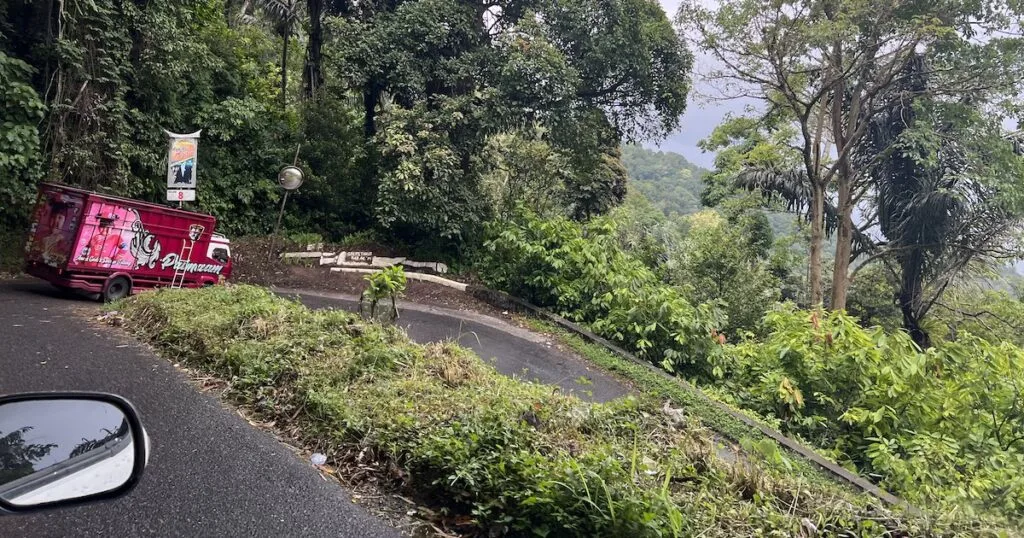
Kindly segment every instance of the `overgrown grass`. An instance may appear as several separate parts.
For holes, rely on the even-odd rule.
[[[228,397],[279,423],[298,426],[304,439],[334,457],[356,453],[382,460],[393,468],[389,475],[445,515],[446,524],[467,534],[565,536],[725,536],[776,535],[916,536],[997,535],[996,531],[961,522],[932,523],[883,509],[867,497],[842,493],[756,463],[729,465],[719,460],[708,431],[663,408],[658,397],[625,398],[609,404],[590,404],[541,386],[505,378],[470,352],[451,344],[415,345],[398,329],[366,324],[353,315],[338,311],[314,311],[249,285],[195,290],[166,290],[144,293],[111,306],[122,311],[125,326],[169,356],[229,381]]]
[[[678,406],[689,416],[732,441],[743,443],[752,442],[756,444],[767,439],[760,431],[745,424],[702,397],[680,385],[681,380],[667,378],[645,366],[620,357],[599,345],[591,343],[549,322],[530,316],[523,316],[519,319],[533,331],[546,334],[573,350],[589,361],[632,382],[638,390],[651,397],[669,401]],[[799,458],[786,456],[779,452],[778,464],[789,470],[791,474],[798,475],[823,488],[836,488],[841,487],[831,477],[825,474],[814,464]],[[775,428],[779,425],[758,415],[751,417]]]

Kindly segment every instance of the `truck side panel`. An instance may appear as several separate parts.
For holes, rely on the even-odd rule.
[[[145,206],[137,207],[132,204],[97,196],[90,196],[87,203],[81,231],[74,249],[74,256],[68,270],[85,271],[126,272],[142,287],[168,284],[178,269],[183,270],[185,283],[193,285],[216,282],[224,264],[208,258],[208,245],[215,223],[212,217],[195,214],[188,215]]]
[[[219,251],[210,245],[216,222],[212,216],[188,212],[139,201],[106,196],[60,185],[42,184],[34,216],[33,227],[26,248],[26,271],[60,286],[100,293],[112,275],[125,275],[136,289],[170,285],[173,281],[187,287],[218,283],[230,270],[230,260],[225,256],[215,256]]]

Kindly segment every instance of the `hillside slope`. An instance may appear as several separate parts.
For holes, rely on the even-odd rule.
[[[674,213],[685,215],[697,212],[701,209],[700,195],[704,187],[702,179],[708,170],[691,163],[678,153],[655,151],[633,145],[624,145],[622,149],[622,160],[628,171],[632,186],[641,193],[668,216]]]

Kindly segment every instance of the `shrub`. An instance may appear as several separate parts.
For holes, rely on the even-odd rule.
[[[193,290],[162,290],[140,294],[112,306],[123,311],[125,326],[177,359],[229,380],[229,396],[293,431],[334,458],[349,454],[380,458],[381,467],[388,469],[447,518],[442,523],[475,535],[598,536],[678,536],[799,535],[813,525],[820,534],[869,536],[886,534],[886,528],[904,535],[968,535],[970,527],[937,525],[876,508],[866,499],[837,489],[800,482],[757,462],[728,468],[715,455],[715,446],[704,430],[663,411],[658,400],[626,398],[605,405],[585,403],[545,387],[504,377],[471,353],[452,344],[414,345],[395,328],[366,323],[341,311],[312,311],[252,286],[232,286]]]
[[[367,319],[392,321],[398,317],[398,313],[396,301],[405,291],[407,283],[406,275],[402,266],[394,265],[364,276],[368,284],[360,298],[360,313]],[[381,301],[385,301],[384,308],[381,308]]]
[[[755,329],[762,316],[780,297],[780,281],[771,272],[766,257],[772,241],[770,230],[762,213],[753,213],[765,221],[762,226],[746,225],[742,222],[732,222],[710,209],[686,217],[683,221],[687,229],[686,235],[680,246],[673,253],[675,263],[670,275],[672,282],[684,288],[692,302],[721,301],[728,321],[722,329],[730,334]],[[768,230],[763,236],[755,234],[756,230]],[[738,221],[742,214],[733,216]]]
[[[481,277],[490,285],[531,301],[541,306],[554,307],[567,318],[586,323],[595,332],[632,350],[669,371],[711,379],[711,358],[721,350],[719,332],[726,320],[717,304],[691,304],[680,289],[663,283],[649,267],[621,249],[613,226],[606,221],[597,220],[585,225],[562,218],[542,220],[527,212],[514,220],[491,223],[487,229],[488,239],[478,265]]]
[[[787,306],[768,313],[764,319],[769,335],[764,341],[749,341],[729,347],[721,383],[737,404],[783,419],[783,427],[825,447],[834,447],[834,454],[867,474],[881,478],[881,483],[912,502],[957,505],[961,510],[991,512],[1024,522],[1024,403],[1020,391],[1024,386],[1024,351],[1012,344],[993,344],[968,334],[922,353],[904,332],[887,333],[879,327],[864,329],[855,318],[838,312],[802,311]]]

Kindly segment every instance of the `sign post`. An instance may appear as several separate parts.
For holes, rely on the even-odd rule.
[[[300,187],[304,178],[304,174],[300,167],[293,165],[283,167],[279,173],[278,178],[279,185],[285,191],[279,213],[271,240],[269,252],[269,259],[273,260],[274,243],[279,230],[286,202],[291,191]]]
[[[164,130],[170,138],[168,154],[168,168],[167,177],[168,201],[179,201],[179,209],[184,201],[195,201],[196,197],[197,175],[197,148],[201,130],[190,134],[179,134]]]

